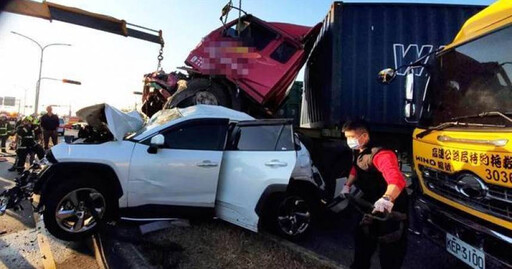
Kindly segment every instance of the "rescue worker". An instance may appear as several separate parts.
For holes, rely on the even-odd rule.
[[[17,117],[14,127],[10,132],[9,135],[15,137],[14,142],[13,140],[10,144],[10,148],[16,152],[19,145],[20,140],[18,139],[17,132],[18,128],[22,125],[23,118],[19,116]],[[11,168],[8,169],[8,171],[15,171],[16,169],[16,165],[18,161],[18,155],[16,155],[15,158],[14,162]]]
[[[355,241],[354,258],[351,268],[358,269],[365,269],[370,268],[370,260],[378,246],[381,269],[400,268],[406,253],[407,239],[407,220],[408,198],[405,188],[406,182],[400,170],[397,158],[393,151],[374,145],[371,140],[369,130],[365,122],[348,122],[343,126],[342,131],[347,139],[348,146],[354,151],[353,166],[347,181],[342,191],[342,195],[348,193],[353,185],[360,189],[364,194],[362,198],[374,205],[373,214],[380,214],[392,212],[400,217],[383,221],[364,216],[355,231]]]
[[[22,124],[18,127],[17,132],[17,138],[20,142],[18,147],[16,151],[17,155],[17,159],[15,164],[9,171],[17,170],[19,173],[23,172],[25,165],[26,159],[29,154],[33,152],[37,155],[39,159],[43,158],[45,153],[43,147],[38,143],[40,134],[40,129],[37,125],[33,125],[33,116],[28,116],[23,119]]]
[[[2,153],[7,153],[6,148],[6,143],[9,136],[9,130],[10,125],[8,120],[7,115],[2,113],[1,115],[0,113],[0,138],[1,142],[0,147]]]
[[[33,113],[32,120],[33,118],[32,125],[34,130],[35,138],[36,136],[36,141],[39,145],[43,145],[43,130],[41,127],[40,121],[38,117],[34,114]],[[31,165],[34,163],[35,159],[36,152],[34,151],[30,151],[29,156],[29,164]]]

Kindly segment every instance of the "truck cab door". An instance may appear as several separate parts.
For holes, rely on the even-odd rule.
[[[256,206],[262,195],[267,188],[280,188],[285,190],[290,180],[296,161],[296,155],[292,125],[290,121],[266,120],[260,121],[239,122],[229,134],[225,152],[223,158],[223,165],[221,169],[215,212],[216,216],[224,220],[246,228],[250,230],[257,231],[259,218],[256,212]]]
[[[157,149],[156,153],[148,153],[150,137],[135,146],[130,166],[130,170],[128,194],[128,207],[145,207],[156,206],[155,213],[163,214],[167,213],[171,216],[186,215],[193,211],[199,212],[203,209],[213,209],[216,197],[218,180],[223,157],[223,151],[225,144],[228,125],[228,119],[201,119],[185,121],[153,135],[163,134],[165,140],[164,145]]]

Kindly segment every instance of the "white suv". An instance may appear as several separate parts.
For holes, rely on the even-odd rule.
[[[219,106],[200,105],[186,108],[163,110],[153,116],[145,125],[132,114],[124,114],[106,105],[100,105],[85,111],[84,117],[92,126],[108,128],[112,135],[110,141],[102,141],[92,144],[60,144],[52,148],[46,157],[51,164],[40,173],[33,192],[41,194],[40,203],[46,227],[54,236],[66,240],[78,240],[93,233],[99,225],[110,219],[146,220],[176,217],[216,217],[256,232],[265,224],[282,235],[293,239],[303,235],[309,230],[324,184],[312,164],[308,152],[294,135],[291,122],[287,120],[256,120],[249,115]],[[125,137],[126,132],[133,132]]]

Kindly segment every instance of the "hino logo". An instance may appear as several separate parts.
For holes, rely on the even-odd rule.
[[[456,189],[458,192],[466,197],[474,199],[482,199],[486,197],[488,192],[488,187],[477,177],[471,174],[464,174],[458,178],[456,184]]]
[[[405,44],[393,44],[394,59],[395,69],[405,64],[411,63],[415,61],[421,57],[433,51],[434,47],[433,45],[426,45],[410,44],[406,46]],[[424,68],[418,68],[414,70],[415,76],[422,76]],[[403,70],[398,70],[397,74],[401,76],[405,76],[405,69],[401,69]],[[424,63],[428,62],[429,57],[426,57],[423,62]]]

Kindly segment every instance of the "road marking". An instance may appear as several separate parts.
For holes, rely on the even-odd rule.
[[[42,260],[44,268],[45,269],[56,269],[56,267],[52,252],[51,251],[48,239],[43,233],[41,233],[37,235],[37,236],[39,248],[42,255]]]
[[[36,224],[38,246],[40,251],[43,265],[44,269],[56,269],[56,267],[54,259],[49,242],[50,242],[47,236],[43,221],[40,217],[38,213],[34,212],[33,217]]]

